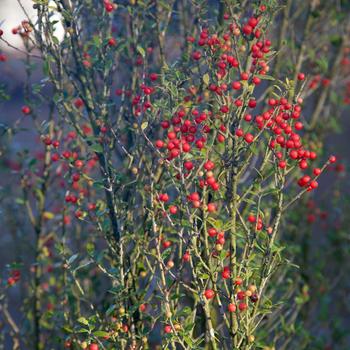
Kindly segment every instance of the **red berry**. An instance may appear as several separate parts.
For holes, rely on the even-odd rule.
[[[184,145],[183,143],[182,150],[185,152],[189,152],[191,150],[191,146],[187,143],[185,143]]]
[[[105,2],[105,10],[109,13],[113,11],[114,9],[114,8],[113,4],[107,2],[106,4]]]
[[[205,298],[209,300],[213,298],[214,298],[215,294],[215,292],[211,289],[207,289],[204,293]]]
[[[185,262],[189,262],[190,260],[190,255],[187,251],[183,256],[183,261]]]
[[[244,300],[245,296],[246,296],[244,291],[239,291],[237,294],[237,299],[240,300]]]
[[[252,119],[252,115],[250,114],[246,114],[248,115],[245,115],[244,119],[246,122],[250,122]]]
[[[256,216],[252,214],[248,216],[248,221],[251,223],[255,223],[256,221]]]
[[[306,175],[303,176],[303,177],[298,180],[298,182],[299,186],[303,187],[307,185],[310,181],[311,180],[310,176]]]
[[[84,163],[82,160],[77,160],[74,162],[74,166],[79,169],[83,167]]]
[[[151,81],[156,81],[158,78],[158,74],[156,73],[151,73],[149,76]]]
[[[223,143],[225,140],[225,136],[219,133],[217,136],[217,140],[219,143]]]
[[[62,152],[62,156],[67,159],[71,157],[71,152],[67,151],[63,151],[65,152]]]
[[[225,105],[223,106],[221,106],[220,111],[223,113],[228,113],[229,111],[229,107]]]
[[[254,303],[256,303],[258,301],[258,297],[257,294],[253,294],[250,298],[250,300]]]
[[[60,144],[61,143],[57,140],[56,140],[52,142],[53,147],[58,148]]]
[[[54,162],[58,161],[60,159],[60,155],[57,153],[55,153],[51,155],[51,160]]]
[[[310,182],[310,186],[312,189],[316,189],[318,186],[318,182],[314,180]]]
[[[296,122],[295,125],[295,129],[297,130],[301,130],[303,128],[303,124],[300,122]]]
[[[215,165],[212,161],[208,160],[209,161],[206,161],[204,165],[204,169],[208,171],[214,169]]]
[[[241,311],[245,311],[247,308],[247,304],[243,302],[241,302],[238,307],[239,307],[240,312]]]
[[[163,247],[166,249],[170,247],[172,245],[171,241],[164,241],[163,243]]]
[[[170,206],[169,208],[169,212],[174,215],[176,214],[178,210],[176,206]]]
[[[253,77],[252,81],[254,85],[259,85],[261,83],[261,79],[258,77]]]
[[[208,231],[208,235],[211,237],[215,237],[217,234],[217,230],[214,228],[210,228]]]
[[[304,169],[303,170],[307,168],[308,166],[307,161],[305,160],[301,160],[299,163],[299,165],[300,169]]]
[[[209,213],[210,212],[215,212],[216,210],[216,205],[213,203],[208,203],[207,208]]]
[[[293,151],[290,151],[289,155],[291,159],[297,159],[299,156],[298,152],[295,150],[291,150]]]
[[[241,89],[241,83],[237,81],[235,82],[233,82],[232,85],[231,85],[234,90],[238,90]]]
[[[168,202],[169,200],[169,195],[165,193],[166,194],[160,194],[158,198],[160,201],[164,202]]]
[[[141,304],[139,307],[140,312],[145,312],[145,311],[147,308],[147,304]]]
[[[234,102],[235,106],[237,107],[241,107],[243,105],[243,101],[240,99],[236,99]]]
[[[191,171],[194,167],[193,163],[190,161],[186,161],[184,164],[185,169],[189,171]]]
[[[254,139],[254,136],[252,134],[248,133],[244,136],[245,141],[248,143],[252,143]]]
[[[26,115],[30,114],[31,112],[31,110],[29,106],[23,106],[22,109],[22,113]]]
[[[236,310],[236,305],[232,303],[231,302],[228,306],[228,311],[231,312],[235,312]]]
[[[230,271],[229,267],[224,267],[224,268],[221,274],[223,279],[227,279],[230,278]]]
[[[258,23],[258,19],[254,17],[252,17],[248,20],[248,24],[252,27],[254,28],[256,27]]]
[[[248,80],[249,76],[248,73],[244,72],[242,72],[241,75],[241,80]]]
[[[331,163],[335,163],[336,161],[336,157],[332,155],[332,156],[329,157],[329,162]]]
[[[238,277],[236,277],[235,282],[234,282],[236,286],[237,284],[237,286],[242,284],[243,282],[242,278]]]
[[[7,284],[10,286],[14,285],[16,283],[16,279],[12,277],[9,277],[7,280]]]
[[[245,24],[242,28],[243,33],[246,35],[250,35],[252,33],[253,29],[249,24]]]
[[[301,81],[305,79],[305,74],[304,73],[300,73],[297,75],[297,79]]]
[[[165,147],[164,146],[164,142],[162,140],[158,140],[155,142],[155,146],[160,149],[161,148]]]
[[[311,151],[310,153],[310,157],[308,157],[312,160],[316,159],[317,158],[317,154],[315,152]]]
[[[284,169],[285,168],[287,163],[284,161],[280,161],[278,164],[279,168]]]
[[[271,106],[275,106],[276,104],[276,100],[272,98],[271,97],[268,101],[268,104]]]
[[[191,201],[199,201],[200,199],[200,197],[198,193],[196,192],[191,193],[188,197],[188,199]]]
[[[241,137],[245,134],[244,133],[243,129],[237,129],[235,133],[235,134],[237,137]]]
[[[314,175],[318,176],[319,175],[321,174],[321,169],[319,168],[315,168],[313,171]]]
[[[98,344],[94,343],[91,343],[89,347],[89,350],[99,350],[99,348]]]
[[[94,203],[88,203],[88,210],[91,211],[95,210],[96,208],[96,204]]]
[[[198,61],[201,57],[201,52],[199,51],[195,51],[192,53],[192,57],[193,59]]]
[[[84,104],[83,100],[81,98],[77,98],[74,102],[75,107],[77,108],[81,108]]]
[[[256,100],[254,99],[250,99],[248,103],[248,106],[251,108],[255,108],[257,104]]]
[[[164,328],[164,332],[167,334],[171,333],[172,331],[172,327],[170,325],[166,325]]]
[[[112,46],[116,46],[117,42],[115,38],[110,38],[108,41],[108,45],[112,47]]]
[[[80,180],[80,174],[76,173],[75,172],[72,176],[73,183],[74,182],[76,182]]]
[[[169,132],[167,136],[170,140],[172,140],[176,139],[176,132],[172,132],[174,131],[170,132]]]
[[[82,217],[83,215],[83,213],[79,210],[77,210],[74,215],[76,215],[74,216],[78,219]]]

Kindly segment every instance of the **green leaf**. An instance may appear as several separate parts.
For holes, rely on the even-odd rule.
[[[109,336],[109,333],[108,332],[99,330],[100,331],[97,331],[93,332],[93,335],[97,337],[104,337]]]
[[[47,58],[44,62],[43,67],[43,72],[45,76],[46,74],[46,77],[49,73],[49,63]]]
[[[112,305],[107,309],[106,313],[108,316],[112,314],[116,308],[116,305]]]
[[[16,198],[15,201],[16,203],[21,205],[25,204],[25,201],[21,198]]]
[[[57,37],[53,36],[52,35],[52,39],[54,43],[54,44],[59,45],[59,41]]]
[[[226,259],[227,255],[227,251],[225,250],[223,250],[220,252],[219,259],[223,261],[224,260]]]
[[[144,59],[145,56],[145,51],[142,47],[138,45],[137,48],[137,50]]]
[[[89,321],[84,317],[80,317],[77,321],[82,324],[85,325],[89,325]]]
[[[207,73],[203,75],[203,81],[205,85],[209,85],[209,83],[210,79],[209,74],[207,74]]]
[[[90,146],[91,150],[92,150],[97,153],[101,153],[103,152],[103,148],[101,144],[95,143],[91,145]]]
[[[89,255],[93,255],[95,248],[94,244],[92,242],[88,242],[86,246],[86,249]]]
[[[78,254],[75,254],[71,256],[68,260],[68,264],[70,265],[75,261],[78,256]]]
[[[70,327],[66,326],[65,325],[62,329],[66,332],[69,333],[73,333],[73,331]]]
[[[79,328],[81,329],[77,330],[77,333],[88,333],[89,331],[90,330],[83,328]]]
[[[272,76],[268,75],[255,75],[258,77],[262,80],[265,80],[276,81],[276,78]]]

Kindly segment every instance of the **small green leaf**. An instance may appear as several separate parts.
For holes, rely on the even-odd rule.
[[[97,153],[101,153],[103,152],[103,148],[101,144],[95,143],[96,144],[92,144],[90,147],[93,151]]]
[[[54,44],[58,45],[59,43],[59,41],[57,37],[53,36],[52,35],[52,40],[54,43]]]
[[[205,73],[207,74],[204,74],[203,79],[203,81],[205,85],[209,85],[209,83],[210,79],[209,74]]]
[[[274,81],[277,79],[273,77],[274,76],[266,75],[255,75],[258,77],[262,80],[267,80]]]
[[[137,48],[137,50],[144,59],[145,56],[145,51],[142,47],[138,45]]]
[[[16,198],[15,201],[16,203],[21,205],[25,204],[25,201],[21,198]]]
[[[89,325],[89,321],[84,317],[80,317],[77,321],[82,324],[85,325]]]
[[[73,331],[70,327],[66,326],[65,325],[62,329],[66,332],[68,333],[72,333]]]
[[[108,332],[99,330],[100,331],[96,331],[92,334],[95,336],[98,337],[104,337],[109,336],[109,333]]]
[[[75,261],[78,256],[78,254],[75,254],[71,256],[68,260],[68,264],[70,265]]]
[[[92,242],[88,242],[86,246],[86,249],[89,255],[93,255],[95,248],[94,244]]]

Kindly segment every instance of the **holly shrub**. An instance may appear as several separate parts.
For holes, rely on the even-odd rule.
[[[3,270],[0,305],[3,322],[2,339],[7,349],[324,349],[334,338],[317,339],[306,325],[313,322],[318,304],[309,291],[320,287],[312,261],[332,260],[333,250],[320,244],[312,250],[312,224],[321,212],[316,208],[319,179],[335,167],[339,173],[344,170],[327,148],[327,136],[340,128],[343,105],[350,103],[349,74],[349,5],[345,2],[287,1],[123,0],[32,0],[36,16],[27,16],[26,7],[18,0],[24,19],[16,28],[3,28],[0,33],[1,46],[21,56],[25,70],[22,101],[16,121],[2,124],[1,157],[5,184],[1,191],[2,223],[17,245],[13,259]],[[340,261],[346,261],[348,252],[338,241],[346,233],[339,223],[331,241],[336,255],[341,251]],[[10,290],[21,290],[20,307],[11,305]],[[30,140],[30,146],[13,147],[13,142],[24,137]],[[23,46],[15,47],[9,38],[14,35],[21,37]],[[0,65],[8,65],[12,59],[3,51]],[[10,98],[5,84],[0,91],[1,100]],[[326,271],[321,263],[317,277]]]

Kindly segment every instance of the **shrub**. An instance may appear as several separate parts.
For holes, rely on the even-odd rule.
[[[319,12],[327,16],[326,9],[311,3],[306,21],[304,35],[295,66],[289,67],[288,59],[274,50],[274,41],[281,49],[288,34],[289,13],[299,2],[288,1],[282,18],[275,21],[281,28],[279,39],[269,34],[279,4],[274,1],[252,3],[248,10],[239,4],[220,3],[217,20],[209,14],[213,6],[204,2],[120,2],[105,1],[54,1],[54,8],[44,1],[36,1],[37,20],[24,20],[13,32],[23,38],[28,79],[25,88],[25,102],[21,109],[24,118],[32,118],[33,129],[40,138],[42,153],[36,157],[22,151],[19,165],[12,164],[21,176],[17,204],[26,211],[35,236],[34,259],[29,280],[22,282],[31,291],[25,311],[30,322],[28,342],[19,338],[19,331],[13,330],[13,338],[33,348],[54,347],[101,349],[182,348],[240,349],[267,348],[282,340],[288,343],[300,305],[307,301],[301,294],[287,310],[280,306],[299,290],[288,276],[293,263],[290,257],[293,243],[282,239],[295,204],[318,187],[318,179],[329,165],[336,162],[335,156],[325,157],[319,149],[327,129],[338,120],[322,114],[325,108],[339,102],[329,87],[339,74],[339,63],[347,57],[346,39],[335,35],[328,54],[332,68],[330,77],[312,76],[317,70],[311,62],[328,72],[328,59],[312,57],[309,36]],[[32,84],[33,59],[42,59],[44,79]],[[13,264],[5,288],[20,282],[20,265]],[[178,39],[177,28],[184,37],[174,60],[167,51]],[[41,108],[49,101],[50,109],[43,121]],[[62,41],[56,37],[59,24],[65,29]],[[50,20],[54,12],[62,15],[59,22]],[[195,24],[186,16],[194,12]],[[182,14],[179,19],[173,5]]]

